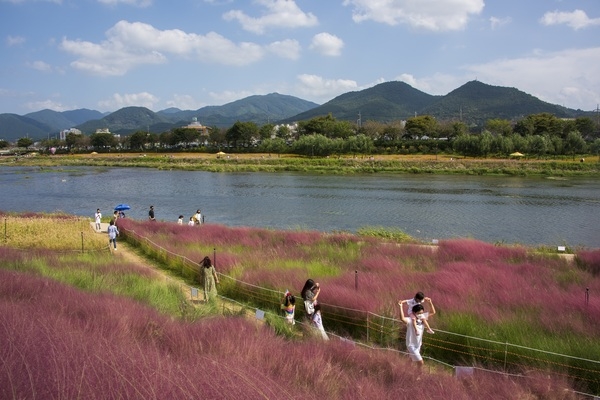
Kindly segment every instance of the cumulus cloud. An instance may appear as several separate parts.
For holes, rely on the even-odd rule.
[[[285,58],[293,60],[297,60],[300,56],[300,51],[301,51],[299,42],[296,40],[288,39],[286,40],[273,42],[267,46],[268,50],[282,58]]]
[[[337,56],[341,55],[341,51],[344,46],[344,41],[334,35],[327,33],[323,32],[318,34],[313,37],[310,47],[310,49],[314,50],[325,56]]]
[[[258,34],[263,34],[268,28],[292,28],[311,27],[318,24],[318,18],[311,13],[306,13],[301,10],[293,0],[258,0],[254,1],[265,8],[263,15],[259,17],[252,17],[240,10],[232,10],[223,14],[223,18],[228,21],[236,20],[241,24],[243,29]]]
[[[154,109],[154,106],[160,101],[157,97],[147,92],[140,92],[142,93],[122,94],[117,93],[113,94],[112,98],[98,102],[98,106],[102,109],[109,110],[116,110],[125,107],[134,106],[145,107],[149,109]]]
[[[168,107],[173,107],[177,108],[181,110],[195,110],[208,105],[194,98],[193,96],[189,95],[174,94],[171,100],[167,100],[166,103]]]
[[[9,46],[15,46],[23,44],[26,40],[24,37],[20,36],[11,36],[9,35],[6,39],[6,44]]]
[[[356,81],[343,79],[326,79],[320,76],[309,74],[302,74],[297,77],[299,82],[297,86],[298,92],[303,96],[310,98],[324,99],[329,100],[334,97],[349,91],[357,90],[359,86]]]
[[[265,49],[259,45],[248,42],[235,43],[216,33],[210,32],[205,35],[189,33],[176,29],[170,30],[159,30],[148,24],[137,22],[120,21],[106,32],[107,40],[97,43],[86,41],[63,38],[59,48],[76,56],[76,60],[70,64],[74,68],[92,74],[103,76],[120,76],[139,65],[167,63],[167,55],[174,55],[184,58],[194,58],[202,62],[239,66],[253,63],[261,59],[265,53]]]
[[[545,13],[543,17],[539,20],[542,24],[547,26],[564,24],[576,30],[587,28],[587,27],[600,25],[600,18],[589,18],[584,11],[577,9],[572,12],[561,12],[557,11]]]
[[[529,56],[518,58],[493,60],[487,63],[467,65],[462,68],[463,73],[453,74],[437,74],[430,76],[418,78],[408,73],[401,74],[397,78],[420,90],[430,94],[441,95],[446,94],[467,82],[476,79],[486,84],[509,87],[514,87],[549,103],[563,105],[570,108],[579,108],[583,110],[593,110],[600,101],[600,81],[594,69],[588,66],[600,64],[600,47],[583,49],[572,49],[554,52],[534,51]]]
[[[480,14],[484,7],[484,0],[430,0],[426,1],[400,0],[375,1],[371,0],[344,0],[343,5],[353,7],[353,20],[358,23],[369,20],[390,25],[404,24],[414,28],[436,31],[451,31],[465,29],[470,16]]]
[[[595,107],[600,101],[600,82],[595,69],[588,66],[600,64],[600,47],[595,48],[571,49],[553,52],[536,51],[527,57],[492,61],[484,64],[472,65],[465,67],[471,76],[476,76],[482,81],[491,84],[516,87],[543,100],[551,103],[589,110]],[[570,104],[565,104],[566,100]]]

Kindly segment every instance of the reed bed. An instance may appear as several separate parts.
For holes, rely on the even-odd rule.
[[[36,248],[63,251],[96,251],[108,248],[108,237],[104,235],[98,235],[90,229],[90,219],[83,218],[65,214],[49,214],[29,213],[19,214],[0,212],[0,243],[15,248],[29,249]]]
[[[434,329],[593,360],[600,360],[600,343],[597,339],[600,329],[600,278],[589,270],[599,256],[581,253],[587,264],[572,264],[556,255],[542,254],[521,246],[499,246],[472,240],[446,240],[433,247],[351,235],[295,231],[276,231],[254,228],[232,228],[216,225],[205,225],[201,227],[182,227],[172,223],[156,223],[126,221],[124,231],[132,230],[173,252],[195,259],[215,253],[218,271],[239,281],[222,280],[222,292],[241,301],[248,301],[256,306],[276,312],[280,296],[286,288],[298,295],[305,280],[310,277],[321,283],[322,292],[319,298],[323,305],[325,326],[339,333],[384,344],[398,341],[399,329],[380,327],[376,339],[372,321],[367,322],[367,312],[391,318],[399,318],[397,300],[412,297],[416,291],[423,291],[434,299],[438,314],[431,320]],[[457,347],[449,349],[443,343],[446,337],[436,335],[428,339],[430,354],[454,364],[480,360],[481,353],[492,354],[493,350],[487,345],[480,351],[472,351],[473,344],[466,344],[467,350]],[[598,365],[563,361],[554,363],[561,369],[573,369],[572,373],[599,386]],[[533,360],[523,352],[514,356],[530,366],[543,365],[545,369],[554,362],[547,359]],[[499,362],[513,370],[519,366],[502,353],[507,362]],[[302,304],[298,307],[301,318]]]
[[[455,379],[428,363],[432,375],[420,376],[423,386],[413,385],[418,375],[404,357],[362,349],[356,345],[333,341],[322,347],[317,341],[291,342],[274,334],[285,330],[262,328],[238,318],[197,320],[216,311],[208,306],[193,310],[182,306],[180,291],[157,282],[147,268],[127,263],[116,263],[108,252],[81,254],[36,248],[26,250],[0,247],[3,268],[0,272],[0,359],[5,367],[0,374],[0,397],[107,397],[165,397],[165,392],[185,397],[257,398],[323,396],[330,398],[400,398],[414,395],[429,398],[556,398],[576,398],[566,387],[599,392],[598,371],[573,363],[548,374],[548,363],[535,360],[523,364],[523,355],[508,354],[505,360],[514,376],[505,376],[477,370],[472,378]],[[280,294],[285,288],[297,293],[308,276],[322,282],[325,328],[342,333],[352,333],[347,324],[356,315],[348,311],[346,322],[333,320],[347,309],[370,310],[397,317],[396,301],[422,290],[434,299],[438,312],[431,322],[434,328],[596,359],[598,355],[598,300],[592,295],[584,308],[578,295],[582,286],[598,294],[598,277],[591,272],[599,257],[593,251],[574,267],[556,256],[532,254],[524,248],[495,246],[471,240],[442,241],[438,247],[399,244],[370,237],[297,231],[292,232],[207,225],[199,227],[122,220],[122,232],[136,231],[176,252],[200,256],[217,254],[217,269],[255,285],[244,288],[223,278],[222,294],[240,293],[248,299],[260,296],[260,286],[272,287],[276,303],[263,302],[277,308]],[[425,354],[458,365],[465,362],[489,367],[486,360],[496,349],[474,348],[468,339],[455,341],[457,352],[449,352],[445,332],[439,331],[425,342]],[[381,329],[382,341],[395,348],[399,338],[397,325]],[[229,387],[238,384],[248,395]],[[141,306],[149,303],[159,314]],[[301,302],[296,315],[303,316]],[[163,314],[181,317],[174,321]],[[56,223],[48,229],[63,229]],[[68,285],[88,291],[73,290]]]

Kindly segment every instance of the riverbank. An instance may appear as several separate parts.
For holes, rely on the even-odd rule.
[[[110,154],[42,155],[23,157],[0,157],[0,165],[39,166],[39,167],[72,166],[139,167],[169,170],[186,170],[216,172],[298,172],[324,174],[365,174],[380,173],[403,174],[442,174],[561,177],[566,176],[600,176],[600,161],[588,159],[584,162],[577,160],[483,159],[459,158],[447,156],[421,155],[394,155],[327,157],[302,157],[293,155],[255,154],[228,154],[219,156],[205,153],[112,153]]]

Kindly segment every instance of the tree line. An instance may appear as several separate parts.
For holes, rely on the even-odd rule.
[[[595,154],[600,152],[600,125],[587,116],[574,119],[560,119],[549,113],[541,113],[527,116],[516,122],[500,119],[489,119],[483,127],[469,126],[459,121],[440,122],[428,115],[416,116],[403,121],[382,122],[368,121],[360,125],[344,120],[338,120],[330,114],[298,122],[295,126],[267,124],[260,126],[253,122],[237,122],[228,128],[210,127],[207,135],[191,128],[178,128],[158,134],[140,130],[122,138],[106,132],[96,133],[89,136],[69,133],[64,141],[52,139],[42,141],[41,147],[47,149],[54,148],[61,152],[78,152],[93,149],[100,152],[118,151],[219,151],[289,153],[310,156],[393,154],[427,154],[450,153],[470,157],[508,156],[515,151],[541,158],[548,156]],[[19,147],[29,147],[34,143],[26,137],[18,140]],[[0,143],[0,148],[7,147],[8,143]]]

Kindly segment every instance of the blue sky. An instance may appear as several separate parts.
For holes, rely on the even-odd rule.
[[[220,105],[252,95],[277,92],[322,104],[343,93],[365,89],[382,82],[399,80],[429,94],[443,95],[472,80],[500,86],[515,87],[548,102],[576,109],[594,110],[600,102],[600,0],[206,0],[0,0],[0,113],[24,114],[44,109],[61,111],[85,108],[107,112],[130,106],[143,106],[155,111],[171,107],[193,110],[209,105]]]

